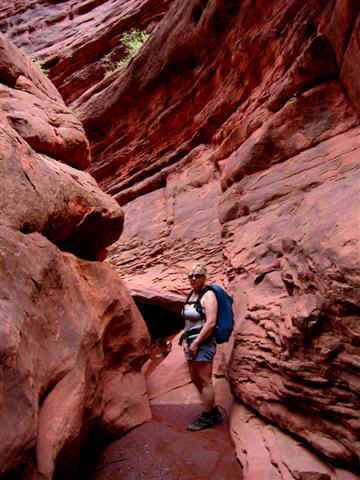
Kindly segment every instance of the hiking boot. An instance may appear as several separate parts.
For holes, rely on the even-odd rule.
[[[210,414],[211,414],[214,425],[218,425],[224,422],[225,418],[225,415],[220,411],[219,407],[215,406],[211,411]]]
[[[211,428],[214,426],[214,422],[211,413],[205,412],[204,412],[192,423],[187,427],[188,432],[189,431],[197,431],[209,428]]]

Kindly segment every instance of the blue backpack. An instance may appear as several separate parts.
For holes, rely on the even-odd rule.
[[[234,318],[232,305],[233,301],[232,297],[221,287],[214,283],[213,284],[209,284],[204,287],[201,292],[197,303],[199,303],[199,307],[201,307],[200,302],[201,297],[209,290],[213,291],[216,295],[218,306],[217,322],[216,323],[215,336],[216,342],[220,344],[228,341],[233,330],[234,324]],[[201,313],[202,309],[198,311]],[[192,295],[190,294],[188,298]]]

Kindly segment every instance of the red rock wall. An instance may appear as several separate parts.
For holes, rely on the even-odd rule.
[[[85,91],[68,98],[84,126],[91,145],[93,161],[90,171],[102,185],[123,207],[125,214],[124,234],[110,250],[110,259],[124,279],[140,287],[179,292],[187,291],[186,266],[195,258],[207,260],[212,279],[227,283],[234,294],[238,322],[230,374],[235,395],[266,418],[327,457],[355,470],[359,467],[359,387],[358,336],[360,271],[359,256],[360,226],[358,221],[360,124],[359,83],[359,4],[350,0],[291,0],[226,0],[173,1],[168,12],[138,56],[128,66]],[[242,453],[244,462],[252,460]]]
[[[114,2],[109,0],[70,0],[55,2],[48,0],[23,0],[9,3],[0,9],[0,31],[8,36],[19,47],[30,56],[41,59],[45,62],[43,67],[49,70],[49,76],[68,105],[88,89],[103,79],[111,65],[123,57],[124,51],[120,43],[122,33],[135,27],[144,30],[152,31],[167,10],[173,0],[122,0]]]
[[[229,284],[235,296],[239,322],[231,368],[232,385],[237,397],[329,458],[353,467],[359,464],[359,368],[357,358],[360,230],[358,220],[360,123],[358,98],[359,6],[352,1],[306,2],[275,0],[267,2],[176,2],[137,58],[129,66],[73,103],[90,139],[94,161],[91,170],[100,183],[124,208],[126,218],[123,236],[111,250],[111,260],[124,278],[177,292],[186,290],[186,265],[195,257],[208,262],[212,278]]]
[[[90,162],[89,144],[81,124],[67,107],[52,84],[29,59],[0,33],[0,369],[0,476],[12,475],[27,479],[77,476],[81,446],[92,438],[120,434],[151,417],[141,368],[147,357],[150,336],[136,307],[116,273],[108,266],[95,261],[109,244],[118,238],[123,228],[123,211],[113,199],[100,190],[95,180],[89,174],[73,167],[85,168]]]

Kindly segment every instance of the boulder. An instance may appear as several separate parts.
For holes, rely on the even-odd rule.
[[[117,275],[110,266],[95,261],[109,244],[119,237],[123,226],[123,212],[115,201],[100,190],[96,182],[88,173],[75,169],[74,165],[83,168],[89,164],[89,144],[80,122],[66,106],[50,81],[8,40],[0,34],[0,89],[1,93],[0,134],[0,310],[0,422],[0,476],[15,476],[20,479],[51,479],[55,477],[80,475],[82,456],[95,438],[99,441],[117,436],[151,417],[144,378],[140,370],[149,352],[149,335],[140,313]]]
[[[0,33],[0,76],[1,104],[0,123],[2,127],[0,135],[0,175],[3,187],[0,193],[0,223],[25,233],[40,232],[63,250],[70,251],[83,258],[97,259],[103,249],[119,237],[123,226],[123,213],[115,202],[98,188],[96,181],[87,173],[76,170],[72,167],[84,168],[90,164],[89,144],[80,122],[66,106],[53,85],[27,57]]]
[[[142,363],[146,360],[149,340],[146,328],[135,305],[111,268],[100,263],[83,261],[70,254],[63,253],[39,233],[23,234],[1,225],[0,242],[0,280],[1,290],[0,315],[1,319],[0,348],[2,362],[0,416],[2,425],[0,455],[1,475],[16,471],[20,476],[28,474],[30,466],[35,463],[35,471],[50,479],[58,472],[74,475],[77,470],[82,444],[95,437],[119,435],[150,417],[145,385],[141,370]]]
[[[31,59],[27,57],[10,41],[4,35],[0,34],[0,73],[1,95],[1,110],[2,122],[7,122],[26,142],[35,151],[56,159],[80,169],[84,169],[90,165],[90,151],[88,142],[81,123],[65,105],[63,100],[52,83],[41,71]]]

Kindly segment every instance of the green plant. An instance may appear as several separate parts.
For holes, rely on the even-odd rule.
[[[105,77],[109,75],[114,71],[127,65],[131,58],[135,56],[140,49],[146,42],[149,38],[150,34],[145,31],[144,32],[136,29],[123,33],[121,37],[120,42],[125,49],[126,53],[125,57],[118,61],[114,62],[111,60],[112,52],[109,53],[103,56],[102,61],[106,72]]]
[[[44,64],[45,62],[38,57],[33,57],[32,60],[32,62],[36,64],[39,69],[46,75],[48,76],[50,69],[46,69],[44,66]]]
[[[122,59],[116,62],[116,68],[120,68],[126,65],[130,60],[130,59],[134,57],[140,49],[146,42],[149,38],[150,34],[145,31],[135,29],[128,32],[124,32],[120,40],[120,41],[126,48],[127,52],[126,56]]]

